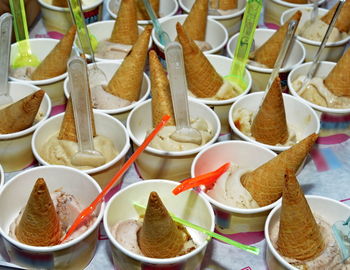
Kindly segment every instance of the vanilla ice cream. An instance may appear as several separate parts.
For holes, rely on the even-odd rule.
[[[32,80],[31,77],[36,67],[21,67],[19,68],[10,68],[10,76],[16,78],[16,79],[25,80]]]
[[[194,40],[194,41],[198,47],[199,47],[201,51],[205,51],[212,50],[213,48],[208,42],[204,41]]]
[[[95,51],[95,57],[106,59],[116,60],[119,59],[124,59],[131,49],[132,45],[121,44],[119,43],[114,43],[107,40],[104,40],[99,42],[97,47]]]
[[[233,85],[232,83],[225,80],[224,81],[224,82],[215,95],[209,98],[202,98],[200,99],[211,100],[225,100],[233,98],[237,96],[244,91],[237,85]],[[190,91],[188,91],[189,95],[193,97],[197,97]]]

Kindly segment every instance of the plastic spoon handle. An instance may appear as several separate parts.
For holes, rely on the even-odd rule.
[[[316,19],[318,15],[318,0],[315,0],[313,3],[313,8],[311,14],[311,22],[313,23]]]
[[[8,94],[9,90],[8,79],[9,68],[10,56],[10,49],[12,29],[12,15],[8,13],[4,13],[0,18],[0,74],[0,98],[10,99],[11,103],[11,98]]]

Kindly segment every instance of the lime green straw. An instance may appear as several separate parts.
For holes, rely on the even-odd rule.
[[[222,241],[229,244],[246,251],[252,253],[256,255],[259,255],[260,249],[256,247],[242,244],[233,240],[216,233],[210,231],[204,228],[194,224],[190,222],[175,216],[175,215],[170,212],[169,213],[171,217],[172,217],[174,221],[179,223],[183,225],[194,229],[207,235]],[[137,207],[144,210],[147,208],[137,202],[132,203]]]

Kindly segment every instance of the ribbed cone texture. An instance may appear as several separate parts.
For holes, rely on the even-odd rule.
[[[68,7],[68,3],[67,0],[53,0],[52,3],[52,5],[59,7]]]
[[[148,203],[142,227],[141,228],[138,233],[138,242],[142,253],[146,256],[156,258],[169,258],[177,256],[182,249],[185,241],[185,239],[181,231],[177,227],[176,223],[173,221],[164,205],[156,192],[151,192]]]
[[[17,132],[31,127],[34,121],[45,93],[43,90],[39,90],[34,93],[0,110],[0,134],[5,134]]]
[[[288,131],[285,113],[285,111],[280,81],[279,77],[276,77],[261,106],[253,121],[251,128],[251,132],[253,137],[258,141],[267,144],[272,145],[281,144],[285,143],[288,138]]]
[[[190,39],[195,40],[204,41],[205,37],[207,22],[208,4],[208,0],[196,0],[193,5],[190,11],[183,24],[183,27],[185,31]]]
[[[336,65],[327,76],[324,80],[324,82],[327,88],[334,94],[338,96],[345,96],[350,97],[350,49],[348,49],[345,53],[340,59]]]
[[[216,9],[226,10],[235,9],[237,8],[237,0],[213,0],[215,1],[210,1],[211,8]]]
[[[308,4],[308,0],[283,0],[290,3],[299,4]]]
[[[152,101],[152,117],[153,127],[160,123],[163,116],[166,115],[172,116],[166,124],[167,125],[175,126],[174,114],[170,89],[169,82],[166,74],[161,64],[155,51],[151,50],[149,54],[150,74],[151,85]]]
[[[66,34],[61,40],[45,58],[34,71],[31,77],[32,80],[42,80],[52,78],[60,75],[66,72],[67,68],[67,62],[70,56],[75,36],[76,30],[76,26],[73,25]]]
[[[132,49],[123,61],[121,65],[115,73],[109,82],[105,90],[110,93],[121,98],[131,101],[136,101],[139,99],[140,93],[143,77],[143,72],[147,56],[149,40],[152,28],[151,26],[146,26],[144,30],[134,45]]]
[[[305,260],[314,258],[322,252],[325,246],[322,235],[305,197],[292,170],[287,170],[285,178],[285,185],[283,191],[279,232],[277,243],[279,253],[287,257],[301,260]]]
[[[284,183],[284,176],[287,168],[297,171],[311,149],[318,136],[314,133],[313,133],[290,148],[284,151],[269,161],[252,171],[242,176],[241,182],[245,188],[249,191],[253,198],[259,205],[260,207],[268,205],[274,202],[280,198],[282,194]]]
[[[111,42],[132,45],[137,41],[138,35],[138,29],[136,13],[136,8],[134,0],[122,0],[121,3],[116,20],[115,21],[112,33],[110,39]]]
[[[297,11],[292,17],[271,36],[264,44],[254,51],[250,57],[253,60],[260,63],[265,65],[269,68],[273,68],[274,66],[284,40],[288,29],[288,25],[291,20],[295,20],[299,21],[301,17],[301,11]]]
[[[350,0],[346,0],[345,4],[343,6],[337,19],[335,23],[335,27],[341,32],[346,32],[346,33],[350,31]],[[330,24],[332,18],[338,4],[337,2],[321,19],[323,21],[328,24]]]
[[[61,236],[60,222],[45,182],[43,178],[39,178],[36,182],[28,201],[20,221],[15,231],[16,237],[21,242],[33,246],[50,246],[58,244]]]
[[[186,73],[187,83],[189,90],[195,95],[200,98],[206,98],[214,96],[218,91],[223,84],[223,80],[220,75],[216,72],[215,68],[211,65],[207,58],[200,50],[193,40],[188,37],[180,23],[177,23],[176,25],[179,41],[181,43],[183,50],[184,61]]]
[[[137,5],[137,19],[140,20],[148,20],[150,19],[146,9],[143,3],[143,0],[134,0],[136,5]],[[157,17],[159,17],[159,14],[160,0],[151,0],[149,1]]]

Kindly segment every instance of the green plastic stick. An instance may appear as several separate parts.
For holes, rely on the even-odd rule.
[[[216,233],[210,231],[204,228],[194,224],[190,222],[175,216],[173,213],[169,212],[170,216],[174,219],[173,220],[183,225],[194,229],[207,235],[222,241],[229,244],[246,251],[252,253],[256,255],[259,255],[260,249],[256,247],[247,245],[240,243],[228,238]],[[137,202],[132,203],[137,207],[145,211],[146,207]]]

